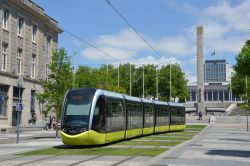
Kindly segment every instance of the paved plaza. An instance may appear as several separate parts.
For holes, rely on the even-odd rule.
[[[4,140],[13,139],[16,134],[0,134],[0,166],[32,165],[32,166],[36,165],[40,166],[55,165],[65,166],[72,165],[99,166],[110,165],[129,166],[140,165],[165,166],[163,165],[172,166],[182,166],[186,165],[188,166],[203,165],[208,166],[212,165],[225,166],[234,165],[241,166],[250,166],[250,133],[246,133],[246,125],[243,123],[221,123],[219,124],[215,123],[209,125],[198,135],[194,137],[194,139],[190,140],[171,148],[160,155],[155,157],[135,156],[67,156],[44,155],[26,156],[15,155],[16,153],[55,146],[62,145],[61,139],[54,137],[55,131],[36,131],[25,133],[21,133],[21,137],[33,137],[33,139],[21,139],[21,143],[17,144],[12,140],[12,143],[3,143]],[[119,148],[118,146],[113,148]]]

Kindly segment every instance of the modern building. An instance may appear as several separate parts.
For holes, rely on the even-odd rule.
[[[233,70],[230,67],[226,60],[205,60],[204,67],[204,101],[207,102],[218,102],[233,101],[235,100],[235,96],[233,94],[231,90],[230,83]],[[198,101],[197,84],[195,83],[191,83],[193,84],[188,84],[189,94],[189,98],[186,99],[187,102],[196,102]]]
[[[42,90],[41,82],[47,79],[49,72],[48,65],[51,60],[52,50],[57,49],[58,38],[58,34],[63,32],[58,25],[57,21],[47,15],[42,8],[30,0],[0,0],[0,46],[1,50],[0,67],[0,128],[8,128],[17,124],[17,114],[18,106],[21,111],[21,124],[28,124],[35,121],[40,124],[42,120],[42,105],[37,100],[35,96],[37,92],[41,92]]]
[[[228,82],[229,80],[229,64],[225,61],[227,60],[206,60],[204,66],[204,72],[205,80],[204,78],[205,83],[223,82]]]

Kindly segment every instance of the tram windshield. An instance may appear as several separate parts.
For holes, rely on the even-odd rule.
[[[67,95],[65,102],[63,118],[62,126],[63,128],[74,127],[87,128],[89,123],[89,117],[93,95],[87,94],[71,94]]]

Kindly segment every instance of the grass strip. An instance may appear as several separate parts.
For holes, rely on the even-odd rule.
[[[117,145],[125,145],[140,146],[175,146],[181,143],[183,142],[161,142],[157,141],[159,142],[154,141],[156,142],[152,141],[124,141],[116,144]]]
[[[105,148],[101,147],[97,148],[82,148],[76,149],[78,148],[71,149],[67,149],[52,147],[54,148],[49,148],[40,150],[23,153],[19,154],[20,155],[103,155],[122,156],[156,156],[167,150],[166,148],[148,148],[144,149],[140,148],[129,148],[125,149],[121,148]]]
[[[85,148],[81,147],[77,148],[66,148],[52,147],[54,148],[49,148],[40,150],[32,151],[24,153],[20,153],[19,155],[99,155],[128,156],[156,156],[167,150],[166,148],[135,148],[137,147],[130,148],[126,148],[126,150],[123,148],[115,148],[101,147]],[[175,146],[187,140],[192,139],[192,137],[199,133],[204,127],[207,127],[204,125],[187,125],[185,130],[184,131],[176,132],[165,133],[143,137],[137,139],[133,139],[133,141],[124,141],[114,144],[115,145],[119,145],[142,146]],[[155,141],[158,140],[170,140],[169,142],[167,141],[166,142],[162,141]],[[149,141],[139,141],[141,140],[151,140]],[[161,136],[162,137],[157,137],[157,136]],[[176,137],[171,137],[171,136],[175,136]]]
[[[206,127],[206,125],[186,125],[186,128],[201,128],[202,129]]]
[[[164,137],[155,137],[152,136],[148,137],[143,137],[136,140],[178,140],[185,141],[190,139],[193,137],[166,137],[168,136]]]

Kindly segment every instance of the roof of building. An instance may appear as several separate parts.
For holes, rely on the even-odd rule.
[[[9,2],[13,2],[12,3],[17,5],[21,7],[25,10],[29,11],[30,9],[34,12],[35,12],[42,18],[45,23],[48,22],[46,23],[50,26],[52,25],[53,28],[57,28],[55,29],[60,33],[64,31],[58,26],[58,22],[53,18],[49,16],[45,13],[43,8],[31,0],[17,0],[19,1],[13,0],[9,0]]]
[[[226,63],[226,60],[225,59],[221,59],[211,60],[206,59],[205,62],[206,63]]]

